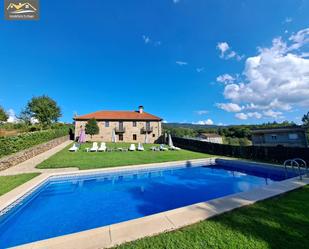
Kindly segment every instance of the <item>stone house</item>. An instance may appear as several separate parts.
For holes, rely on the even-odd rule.
[[[306,129],[302,127],[298,126],[294,126],[296,127],[284,127],[276,128],[256,129],[252,130],[252,142],[254,146],[275,146],[296,147],[308,147],[307,139],[306,134]]]
[[[97,120],[99,128],[99,134],[91,136],[87,135],[87,141],[99,141],[110,142],[112,141],[113,133],[115,134],[117,142],[146,143],[154,143],[161,137],[162,133],[162,118],[153,115],[145,112],[143,106],[139,106],[138,111],[99,111],[92,113],[84,115],[74,117],[75,125],[75,139],[79,136],[81,128],[85,128],[85,126],[88,120],[93,118]]]
[[[200,133],[198,137],[200,141],[204,141],[206,142],[222,144],[223,142],[222,136],[219,135],[214,133]]]

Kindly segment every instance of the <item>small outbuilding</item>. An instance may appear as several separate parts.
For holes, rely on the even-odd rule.
[[[222,144],[223,142],[222,136],[219,135],[214,133],[201,133],[198,137],[200,141],[204,141],[206,142]]]

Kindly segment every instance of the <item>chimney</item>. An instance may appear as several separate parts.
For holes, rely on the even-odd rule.
[[[144,108],[141,104],[138,108],[138,111],[141,115],[143,113],[144,109]]]

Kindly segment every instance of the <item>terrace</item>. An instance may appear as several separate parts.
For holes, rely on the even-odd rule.
[[[303,242],[307,242],[306,228],[308,221],[307,207],[298,208],[301,202],[308,202],[307,198],[309,189],[306,185],[308,178],[303,181],[295,180],[287,180],[286,184],[280,183],[268,186],[261,192],[256,191],[224,197],[208,202],[200,203],[185,207],[121,223],[86,231],[32,244],[25,245],[25,248],[39,248],[47,243],[52,248],[57,248],[59,243],[67,248],[73,248],[69,241],[74,241],[74,248],[82,248],[86,247],[93,248],[116,246],[116,248],[163,248],[165,244],[172,248],[182,247],[207,248],[231,248],[241,242],[240,249],[244,245],[255,248],[278,247],[285,245],[298,245],[298,248],[302,248]],[[11,196],[20,196],[24,191],[53,177],[70,174],[76,174],[81,177],[88,174],[100,174],[106,172],[125,172],[129,170],[147,169],[153,167],[174,167],[185,162],[189,165],[211,159],[212,155],[183,149],[179,151],[152,151],[151,147],[159,145],[149,144],[144,144],[145,151],[122,152],[117,148],[128,148],[130,143],[106,143],[112,152],[86,152],[86,148],[90,148],[93,143],[84,143],[77,152],[68,152],[70,144],[37,165],[37,170],[43,173],[39,178],[36,173],[16,176],[1,176],[4,197],[0,201],[7,199],[6,195]],[[71,171],[60,173],[49,173],[45,170],[66,170],[70,167],[74,167]],[[168,200],[165,196],[168,192],[168,183],[162,193],[162,198]],[[255,202],[272,196],[274,199],[255,204]],[[305,186],[301,189],[285,195],[287,189],[291,190]],[[221,213],[240,207],[242,208],[226,214]],[[182,189],[182,197],[186,199],[186,190]],[[285,227],[284,231],[273,227]],[[282,234],[290,239],[287,243]],[[285,194],[281,197],[276,197],[279,193]],[[174,191],[179,187],[174,183]],[[158,233],[162,233],[153,237],[148,237]],[[156,186],[152,191],[159,191]],[[280,210],[280,215],[273,210]],[[112,231],[106,234],[107,228]],[[30,179],[29,183],[21,184]],[[129,231],[127,235],[122,234],[126,231]],[[76,171],[75,167],[83,171]],[[94,239],[85,239],[87,236]],[[128,241],[133,241],[129,243],[121,244]],[[146,198],[150,203],[152,199]],[[146,192],[151,190],[146,187]],[[167,217],[169,222],[165,224]],[[298,233],[295,237],[292,233]],[[285,213],[284,218],[281,213]],[[302,222],[298,222],[300,217]],[[125,182],[132,178],[129,177]]]

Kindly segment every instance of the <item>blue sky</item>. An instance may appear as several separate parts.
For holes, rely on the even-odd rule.
[[[111,1],[93,0],[89,3],[79,0],[53,1],[41,0],[40,21],[10,21],[0,20],[0,105],[7,110],[11,109],[18,113],[31,97],[46,94],[55,99],[61,107],[63,116],[60,120],[70,122],[74,113],[83,114],[103,109],[132,110],[143,104],[146,111],[160,116],[169,122],[179,122],[217,124],[241,124],[288,120],[299,122],[302,115],[309,110],[309,15],[309,1],[301,0],[245,0],[241,1],[219,0],[115,0]],[[3,14],[3,5],[0,5],[0,10]]]

